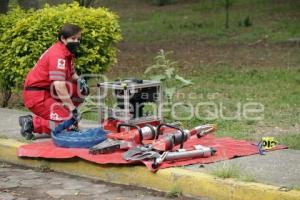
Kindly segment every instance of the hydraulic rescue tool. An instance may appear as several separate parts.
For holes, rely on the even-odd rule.
[[[163,161],[167,161],[187,159],[198,157],[208,157],[214,155],[217,151],[213,148],[196,145],[184,149],[184,143],[197,137],[199,138],[215,131],[217,126],[209,124],[198,126],[189,130],[184,130],[177,125],[163,123],[163,117],[162,113],[163,103],[163,95],[162,84],[158,81],[131,79],[126,79],[110,82],[98,83],[98,93],[99,117],[101,128],[108,132],[106,140],[89,148],[89,154],[105,154],[120,150],[126,151],[123,155],[124,159],[129,161],[144,160],[151,160],[153,168],[157,168]]]
[[[128,161],[152,160],[152,168],[156,169],[164,161],[183,160],[192,158],[207,157],[213,156],[216,152],[214,148],[202,146],[203,145],[196,145],[195,144],[194,149],[189,150],[185,149],[179,149],[173,152],[167,151],[163,151],[165,152],[161,153],[152,149],[151,148],[151,147],[140,146],[133,150],[128,151],[123,154],[123,158]]]
[[[139,126],[127,124],[119,124],[117,130],[118,128],[118,133],[111,133],[109,137],[107,137],[108,139],[90,148],[89,151],[90,154],[102,154],[109,153],[113,152],[118,149],[129,149],[134,147],[138,145],[139,144],[143,144],[142,141],[145,140],[152,140],[156,138],[156,133],[157,133],[156,129],[157,128],[150,125],[146,125],[142,128],[139,127]],[[122,132],[120,132],[121,127],[125,127],[124,126],[128,127],[132,127],[136,129],[128,131]],[[116,137],[119,139],[111,139],[114,138]]]
[[[101,154],[114,152],[115,150],[122,149],[126,150],[131,149],[139,145],[143,145],[144,140],[147,144],[151,143],[151,147],[156,150],[165,151],[172,150],[174,146],[181,144],[181,149],[185,141],[191,136],[195,135],[199,138],[203,136],[216,130],[216,126],[208,124],[196,127],[190,130],[183,130],[176,126],[169,124],[161,124],[156,127],[149,125],[144,126],[143,128],[133,125],[120,124],[118,127],[118,131],[122,126],[131,126],[137,128],[127,132],[120,132],[118,139],[110,139],[115,137],[115,132],[113,135],[109,134],[107,136],[108,139],[90,148],[89,151],[92,154]],[[168,133],[164,133],[165,131],[169,131]],[[175,132],[170,130],[175,129]],[[158,136],[163,135],[160,137]]]
[[[190,130],[182,130],[181,128],[168,125],[169,124],[160,124],[157,128],[157,132],[158,132],[156,140],[150,144],[146,145],[139,145],[134,148],[130,149],[123,154],[123,158],[128,161],[134,161],[151,160],[152,164],[152,168],[156,169],[164,161],[182,160],[187,159],[203,157],[208,157],[212,156],[216,153],[216,149],[210,147],[206,147],[201,145],[194,145],[192,149],[183,149],[184,142],[188,140],[190,137],[195,135],[199,138],[203,136],[216,130],[215,126],[210,124],[206,125],[198,126]],[[159,134],[161,126],[166,126],[170,128],[176,129],[176,131],[163,135],[158,139]],[[180,149],[175,150],[177,151],[172,151],[175,146],[180,145]]]

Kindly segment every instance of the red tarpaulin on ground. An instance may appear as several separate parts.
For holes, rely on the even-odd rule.
[[[184,148],[188,149],[194,145],[201,145],[209,147],[214,147],[217,151],[216,155],[206,158],[195,158],[187,160],[175,161],[165,161],[160,165],[159,169],[171,167],[176,166],[182,166],[194,164],[205,164],[223,160],[233,159],[231,158],[246,156],[256,154],[259,152],[257,146],[252,143],[248,141],[242,140],[236,140],[228,137],[218,138],[212,135],[208,135],[199,139],[195,137],[190,139],[184,144]],[[138,162],[129,162],[123,159],[122,156],[123,151],[118,151],[113,153],[107,154],[101,154],[95,155],[89,154],[88,149],[68,148],[63,148],[55,146],[52,141],[44,141],[20,146],[17,153],[19,157],[45,158],[58,159],[66,159],[76,157],[92,162],[100,164],[133,164]],[[150,161],[141,161],[151,170],[152,170]],[[279,145],[274,149],[283,149],[287,147]]]

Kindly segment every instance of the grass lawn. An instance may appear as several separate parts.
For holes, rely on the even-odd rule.
[[[120,22],[125,41],[145,43],[154,41],[159,42],[169,40],[176,38],[181,39],[204,39],[214,43],[253,42],[260,39],[265,39],[271,41],[283,41],[289,38],[299,37],[300,24],[298,23],[300,15],[299,9],[300,7],[300,2],[289,0],[284,1],[280,0],[254,0],[250,1],[244,0],[234,0],[232,5],[229,10],[229,29],[225,29],[225,12],[224,1],[199,0],[197,1],[180,1],[176,4],[170,5],[163,7],[151,6],[144,1],[136,0],[127,1],[121,0],[101,0],[97,5],[105,6],[116,12],[120,15]],[[248,16],[252,25],[248,27],[243,25]]]
[[[202,106],[202,110],[198,111],[200,117],[195,117],[197,118],[186,124],[194,126],[202,122],[213,122],[219,125],[219,135],[229,135],[238,138],[256,139],[262,135],[269,135],[282,136],[282,135],[299,133],[300,105],[300,85],[299,81],[300,71],[295,69],[247,70],[242,70],[238,71],[226,66],[221,66],[205,71],[201,71],[202,73],[198,75],[189,76],[194,83],[194,85],[184,89],[184,93],[195,93],[200,98],[185,98],[184,102],[190,102],[194,105],[200,102],[208,102],[216,105],[212,107]],[[251,108],[262,109],[261,112],[249,114],[244,112],[246,108]],[[212,112],[216,119],[210,120],[205,120],[205,116],[208,116],[206,112]],[[201,112],[204,117],[201,119]],[[217,107],[217,111],[213,110]]]

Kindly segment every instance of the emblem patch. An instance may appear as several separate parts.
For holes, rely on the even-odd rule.
[[[58,121],[62,120],[58,114],[56,113],[50,113],[50,120]]]
[[[65,69],[65,60],[63,59],[58,59],[57,66],[58,69]]]

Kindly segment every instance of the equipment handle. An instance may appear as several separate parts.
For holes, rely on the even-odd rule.
[[[183,130],[177,126],[172,125],[163,123],[162,123],[158,125],[157,130],[157,134],[155,139],[157,140],[160,134],[161,134],[160,130],[161,132],[161,127],[165,126],[179,131],[181,132],[181,139],[180,148],[183,148],[183,146],[185,138],[185,134]],[[175,137],[173,137],[174,139],[174,144],[175,142]]]
[[[131,124],[121,123],[122,124],[118,124],[117,128],[117,132],[120,133],[121,126],[122,127],[129,127],[137,129],[139,134],[140,139],[139,143],[143,145],[142,139],[143,141],[143,136],[141,128],[139,126]]]

